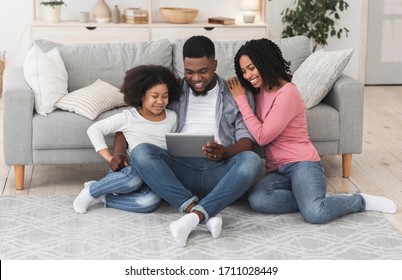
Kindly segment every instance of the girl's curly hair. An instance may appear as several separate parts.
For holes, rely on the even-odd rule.
[[[159,84],[166,84],[167,86],[169,97],[169,103],[179,100],[181,93],[181,87],[178,79],[169,68],[159,65],[140,65],[127,71],[122,85],[120,90],[124,95],[124,102],[128,105],[134,107],[142,107],[142,99],[145,95],[146,91]]]
[[[258,93],[258,89],[254,88],[249,81],[246,80],[243,76],[239,61],[241,56],[245,55],[249,57],[259,72],[263,81],[263,84],[270,89],[275,86],[279,86],[279,77],[291,83],[292,76],[290,72],[290,62],[284,60],[281,50],[275,43],[268,39],[264,38],[262,39],[250,40],[240,47],[234,58],[235,72],[242,86],[254,93]]]

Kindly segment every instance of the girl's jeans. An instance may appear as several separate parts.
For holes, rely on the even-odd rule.
[[[97,198],[102,195],[106,195],[106,207],[116,208],[117,209],[126,211],[142,213],[146,212],[150,212],[156,209],[159,205],[162,199],[145,184],[136,171],[132,169],[131,165],[113,173],[111,169],[108,174],[90,187],[90,192],[93,197]]]

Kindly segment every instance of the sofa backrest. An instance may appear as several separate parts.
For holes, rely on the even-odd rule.
[[[131,68],[143,64],[158,64],[169,67],[171,66],[172,58],[172,46],[168,39],[158,40],[159,41],[124,43],[96,43],[74,44],[65,44],[53,42],[45,40],[37,40],[33,42],[45,52],[57,47],[64,62],[68,75],[68,91],[70,92],[89,85],[96,81],[96,79],[100,79],[113,85],[120,88],[126,71]]]
[[[282,52],[285,59],[291,62],[290,69],[292,74],[311,53],[310,46],[310,42],[308,38],[304,36],[296,36],[294,37],[279,39],[273,39],[272,41],[278,45]],[[226,79],[235,75],[234,66],[234,57],[240,47],[248,41],[214,41],[216,56],[218,62],[217,73],[222,77]],[[172,66],[181,78],[184,74],[184,69],[182,53],[184,43],[187,38],[182,38],[173,42],[173,61]]]
[[[126,71],[131,68],[143,64],[157,64],[173,68],[180,77],[183,77],[184,69],[182,54],[182,49],[186,38],[176,40],[172,44],[168,39],[146,42],[120,43],[96,43],[66,44],[53,42],[45,40],[37,40],[33,42],[45,52],[57,47],[64,62],[68,75],[68,91],[70,92],[89,85],[96,81],[96,79],[100,79],[117,87],[121,86]],[[284,58],[291,62],[290,69],[292,74],[311,53],[310,48],[310,42],[308,38],[303,36],[296,36],[294,37],[272,40],[279,46],[283,53]],[[234,68],[234,57],[239,48],[247,41],[240,40],[238,41],[214,41],[218,64],[217,73],[222,77],[226,79],[235,75]]]

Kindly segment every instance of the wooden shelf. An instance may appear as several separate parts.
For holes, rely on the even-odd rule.
[[[268,35],[268,28],[266,22],[266,0],[261,0],[261,10],[258,18],[259,22],[251,23],[243,23],[240,17],[236,18],[236,24],[232,25],[210,24],[207,19],[210,16],[216,16],[216,10],[211,11],[211,15],[204,15],[197,21],[187,24],[176,24],[165,22],[158,14],[159,4],[165,4],[165,0],[147,0],[141,1],[148,6],[142,8],[148,10],[148,23],[144,24],[112,23],[99,23],[95,21],[91,21],[87,23],[82,23],[75,19],[69,20],[64,20],[59,23],[49,23],[40,18],[37,12],[38,4],[41,0],[32,0],[34,6],[33,21],[31,27],[31,39],[45,39],[62,42],[129,42],[136,41],[153,40],[165,38],[172,41],[179,38],[195,35],[205,35],[215,40],[241,40],[265,37]],[[240,6],[238,8],[231,6],[232,11],[235,10],[238,15],[241,16]],[[239,1],[233,0],[233,4],[239,5]],[[217,14],[225,15],[225,11],[223,11]],[[205,4],[203,0],[199,5]],[[232,0],[226,0],[225,3],[230,1]]]

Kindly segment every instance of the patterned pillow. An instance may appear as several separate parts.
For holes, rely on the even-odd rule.
[[[294,73],[292,81],[298,88],[305,102],[305,108],[308,109],[313,107],[320,103],[331,89],[333,85],[340,75],[352,56],[353,49],[349,49],[345,50],[328,52],[323,50],[316,51],[307,58]]]
[[[116,107],[124,106],[123,94],[121,93],[119,89],[99,79],[97,79],[94,83],[88,86],[69,93],[61,98],[56,102],[55,107],[63,110],[67,110],[71,112],[74,112],[91,120],[96,119],[101,113]]]

